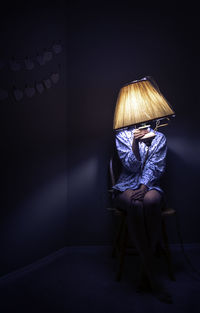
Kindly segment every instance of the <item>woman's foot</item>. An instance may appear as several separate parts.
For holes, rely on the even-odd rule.
[[[170,304],[171,303],[173,303],[172,298],[172,297],[168,291],[166,290],[165,289],[161,284],[156,281],[155,283],[155,281],[151,281],[151,291],[152,293],[159,301]]]
[[[153,276],[150,277],[152,278],[148,277],[143,268],[141,272],[142,274],[142,278],[141,282],[145,283],[145,287],[146,285],[148,289],[146,289],[146,291],[150,291],[159,301],[166,303],[173,303],[172,298],[172,297],[168,291],[167,291],[156,277],[156,274],[153,278]],[[144,288],[143,291],[145,291]]]
[[[162,288],[161,289],[153,290],[152,289],[152,294],[160,301],[166,303],[171,304],[173,303],[172,296],[168,293],[170,292],[168,292]]]

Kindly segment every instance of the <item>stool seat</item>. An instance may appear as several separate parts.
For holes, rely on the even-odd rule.
[[[164,217],[169,215],[173,215],[177,213],[176,212],[174,209],[170,208],[164,208],[162,212],[162,216]]]

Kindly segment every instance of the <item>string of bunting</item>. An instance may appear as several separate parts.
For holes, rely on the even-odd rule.
[[[10,70],[15,72],[19,71],[23,69],[28,70],[33,70],[36,64],[43,66],[47,63],[53,59],[53,57],[61,53],[63,49],[61,42],[56,42],[54,41],[51,46],[50,48],[44,48],[42,53],[38,53],[34,56],[27,56],[24,58],[20,59],[13,56],[11,59],[7,60],[0,59],[0,70],[1,70],[6,67],[7,65]]]
[[[0,89],[0,101],[1,101],[5,100],[11,96],[12,97],[18,102],[22,100],[25,96],[31,99],[34,95],[38,94],[42,94],[44,91],[49,89],[56,85],[60,79],[60,74],[58,71],[52,73],[46,78],[40,81],[36,81],[34,84],[30,85],[26,84],[24,88],[19,88],[15,86],[13,86],[10,92],[8,90]]]

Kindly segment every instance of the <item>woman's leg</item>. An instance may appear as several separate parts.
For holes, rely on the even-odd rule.
[[[144,215],[144,207],[147,212],[147,208],[152,208],[154,202],[156,205],[155,214],[156,218],[152,218],[154,222],[148,223],[148,232],[154,233],[153,224],[156,229],[156,234],[158,234],[160,219],[158,212],[160,212],[160,209],[157,209],[160,198],[160,193],[149,192],[145,195],[146,197],[143,202],[139,201],[134,201],[132,197],[132,190],[128,189],[120,194],[116,197],[116,203],[121,209],[125,209],[127,212],[127,221],[130,238],[137,249],[141,258],[141,259],[145,273],[153,293],[159,300],[164,302],[171,303],[171,299],[170,295],[163,290],[157,280],[154,265],[154,260],[152,248],[149,244],[149,239],[147,235],[147,231],[146,222],[147,216]],[[157,235],[153,234],[156,236],[151,236],[151,240],[156,241]],[[152,216],[154,216],[153,212],[153,208],[152,211]]]
[[[149,241],[149,243],[151,247],[153,252],[155,252],[156,246],[156,245],[161,238],[161,221],[162,215],[161,217],[162,201],[162,197],[161,193],[156,190],[149,190],[145,195],[143,202],[145,221],[146,231],[148,235]]]
[[[116,201],[117,205],[122,209],[126,210],[127,214],[127,222],[130,239],[137,249],[140,255],[144,268],[149,280],[153,281],[153,255],[151,247],[149,244],[148,236],[147,236],[144,216],[144,212],[143,205],[142,201],[133,200],[132,195],[132,190],[129,189],[117,196]]]

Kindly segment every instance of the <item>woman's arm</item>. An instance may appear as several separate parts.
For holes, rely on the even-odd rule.
[[[141,167],[141,161],[139,155],[138,157],[139,152],[138,143],[133,140],[133,143],[132,140],[132,136],[129,137],[128,135],[131,132],[124,130],[122,131],[117,132],[116,137],[116,146],[118,153],[120,159],[124,168],[131,172],[135,172],[136,173]],[[136,156],[137,154],[138,158]]]
[[[155,149],[152,155],[151,154],[147,160],[142,173],[141,184],[146,186],[148,187],[152,186],[155,182],[159,180],[163,173],[165,169],[166,161],[167,146],[166,137],[162,134],[160,133]]]
[[[134,134],[132,146],[132,150],[136,157],[138,161],[141,161],[141,157],[139,151],[139,142],[142,137],[149,132],[147,131],[149,130],[142,130],[136,129],[134,132]]]

